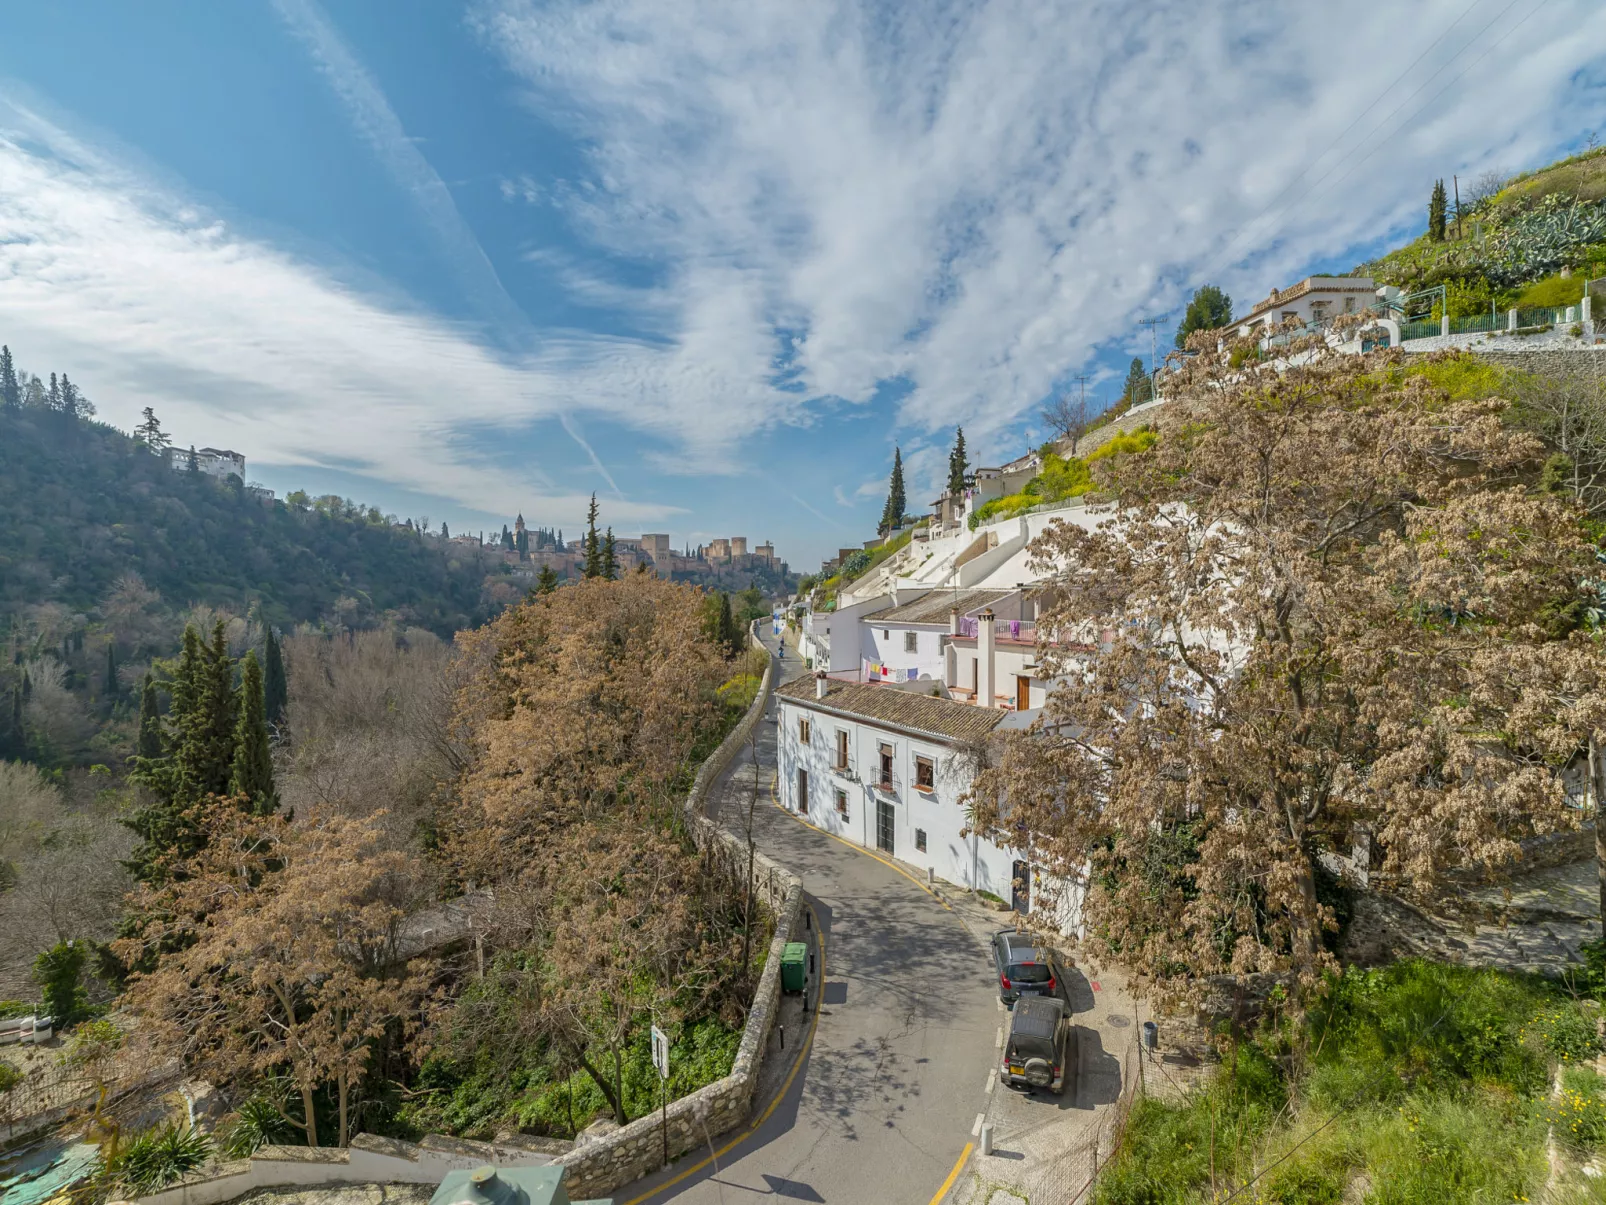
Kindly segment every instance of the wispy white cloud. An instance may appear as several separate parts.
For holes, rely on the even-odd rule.
[[[1209,277],[1248,303],[1305,265],[1419,221],[1434,177],[1534,161],[1596,122],[1605,110],[1599,85],[1606,10],[1585,0],[1558,0],[1535,21],[1498,0],[1445,0],[1393,8],[1261,7],[1179,0],[1151,4],[955,2],[904,6],[829,0],[803,5],[770,0],[716,9],[633,0],[575,4],[487,0],[474,20],[525,81],[545,117],[563,113],[590,156],[594,186],[552,198],[604,253],[651,257],[665,269],[664,294],[679,299],[675,342],[700,363],[756,372],[733,426],[764,405],[767,363],[787,350],[808,394],[864,403],[895,377],[912,385],[900,406],[900,423],[930,432],[962,421],[979,457],[1010,451],[998,441],[1099,348],[1148,349],[1132,320],[1146,312],[1179,312],[1188,290]]]
[[[334,468],[452,499],[467,507],[500,514],[542,503],[544,513],[573,523],[585,512],[585,494],[564,491],[538,471],[522,465],[515,473],[474,453],[471,436],[560,419],[575,380],[538,355],[510,362],[464,330],[389,298],[375,298],[333,275],[237,233],[226,223],[124,169],[119,163],[13,101],[0,110],[0,302],[10,342],[33,364],[69,365],[112,420],[131,427],[145,404],[192,441],[246,447],[258,462]],[[661,521],[680,507],[621,500],[609,509],[622,523]],[[584,355],[574,343],[563,354],[578,359]]]

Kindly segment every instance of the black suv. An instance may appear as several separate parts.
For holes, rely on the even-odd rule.
[[[1052,950],[1040,945],[1030,936],[1011,929],[1003,929],[994,934],[992,948],[999,985],[1000,999],[1007,1005],[1013,1005],[1023,994],[1056,996],[1060,993],[1063,976]]]
[[[1077,1039],[1066,1005],[1057,997],[1024,996],[1012,1011],[1000,1072],[1003,1081],[1012,1086],[1024,1086],[1030,1089],[1043,1088],[1060,1095],[1076,1080]]]

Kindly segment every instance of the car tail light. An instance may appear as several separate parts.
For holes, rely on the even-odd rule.
[[[1056,990],[1056,980],[1051,976],[1047,983],[1047,990],[1052,993]]]
[[[1003,989],[1008,990],[1011,988],[1011,982],[1006,975],[1001,974],[1000,979],[1001,985]]]

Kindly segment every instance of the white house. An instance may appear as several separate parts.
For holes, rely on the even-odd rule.
[[[1307,325],[1344,314],[1361,312],[1376,300],[1376,283],[1369,277],[1312,276],[1286,289],[1273,289],[1268,297],[1256,305],[1245,315],[1229,324],[1241,336],[1248,335],[1258,327],[1271,328],[1290,318],[1296,318]]]
[[[989,607],[1018,621],[1029,604],[1024,602],[1020,591],[1002,589],[936,590],[924,594],[911,601],[860,616],[860,681],[902,682],[927,681],[951,684],[947,647],[953,632],[953,617],[957,614],[962,621]]]
[[[999,847],[975,834],[961,836],[967,817],[960,801],[975,772],[966,747],[985,741],[1001,726],[1019,723],[1021,717],[884,686],[843,682],[817,675],[796,680],[777,689],[779,794],[782,805],[827,831],[869,849],[875,849],[954,884],[989,892],[1023,911],[1031,910],[1033,874],[1024,852]]]
[[[203,448],[192,451],[199,471],[224,481],[231,475],[237,475],[244,481],[246,458],[235,451],[211,448]],[[187,471],[192,450],[169,446],[167,453],[170,465],[176,471]]]

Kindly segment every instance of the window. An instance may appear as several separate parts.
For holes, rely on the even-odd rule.
[[[1356,299],[1352,296],[1348,296],[1344,298],[1344,313],[1348,314],[1354,312]]]
[[[915,785],[917,789],[929,791],[934,790],[934,765],[932,759],[924,756],[915,756]]]
[[[890,640],[890,631],[885,629],[883,631],[883,640]]]
[[[799,813],[807,814],[809,809],[809,780],[807,771],[800,768],[797,772],[797,788],[796,809]]]
[[[917,851],[921,852],[925,852],[927,848],[927,839],[925,830],[921,829],[915,829],[915,842]]]
[[[837,814],[845,818],[848,816],[848,799],[846,791],[841,789],[836,789],[834,793],[835,801],[835,809]]]
[[[881,744],[879,748],[879,782],[882,787],[889,788],[893,786],[893,767],[894,751],[891,745]]]
[[[907,653],[914,653],[918,652],[918,633],[911,631],[904,634],[904,651]]]
[[[979,692],[979,659],[971,658],[971,691],[973,695]]]
[[[836,753],[835,768],[839,770],[846,770],[849,765],[849,734],[847,730],[837,729],[836,734]]]
[[[800,718],[798,726],[798,738],[801,744],[806,745],[810,744],[811,738],[811,724],[809,718]]]

